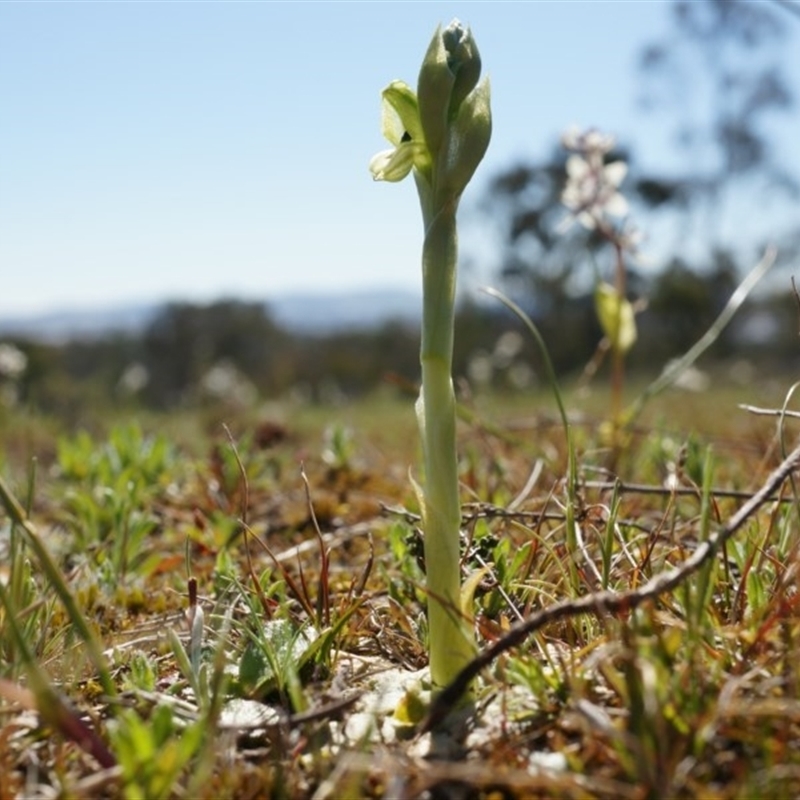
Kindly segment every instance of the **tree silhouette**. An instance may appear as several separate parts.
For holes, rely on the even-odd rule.
[[[622,189],[645,231],[655,227],[672,231],[672,247],[650,274],[671,270],[669,278],[647,286],[636,273],[629,274],[628,295],[647,294],[660,317],[645,323],[662,336],[671,319],[678,328],[665,337],[676,353],[718,306],[718,294],[733,287],[737,275],[767,234],[773,242],[782,237],[782,260],[787,262],[800,233],[789,213],[782,219],[777,210],[788,211],[800,196],[795,165],[782,163],[773,144],[771,122],[793,105],[793,91],[781,68],[781,45],[788,36],[779,6],[755,0],[672,0],[670,29],[643,47],[639,63],[643,91],[639,100],[642,111],[666,120],[663,128],[671,131],[675,165],[644,171],[629,140],[606,155],[606,164],[622,158],[630,167]],[[563,197],[568,153],[558,146],[541,162],[518,161],[497,173],[489,184],[479,208],[499,234],[496,269],[504,289],[534,315],[543,330],[551,329],[556,335],[548,344],[562,351],[562,361],[569,362],[587,347],[580,339],[593,329],[578,309],[585,307],[585,316],[594,313],[584,300],[598,277],[612,274],[614,256],[597,232],[574,225],[565,231]],[[698,275],[697,281],[716,282],[717,288],[691,296],[693,304],[702,298],[703,308],[694,308],[692,326],[679,314],[668,311],[669,304],[684,296],[677,287],[689,288],[689,274]],[[725,241],[722,224],[727,207],[739,214],[751,214],[748,224],[739,226],[736,242]],[[764,190],[775,211],[764,215],[765,199],[757,193]],[[704,111],[699,115],[692,113],[697,105]]]

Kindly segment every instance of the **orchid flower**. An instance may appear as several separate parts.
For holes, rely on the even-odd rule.
[[[421,172],[430,172],[431,159],[424,138],[416,95],[406,83],[398,80],[389,85],[382,93],[382,133],[394,148],[377,153],[371,161],[369,167],[375,179],[392,182],[397,182],[405,178],[414,167]]]

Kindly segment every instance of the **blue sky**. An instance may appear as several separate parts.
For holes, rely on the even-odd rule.
[[[637,83],[634,67],[640,46],[666,30],[669,4],[655,0],[493,3],[416,2],[386,3],[2,2],[0,12],[0,313],[17,314],[55,308],[83,308],[167,298],[204,300],[223,295],[259,299],[291,291],[343,291],[377,287],[418,288],[421,229],[413,181],[395,185],[373,183],[366,167],[372,154],[385,147],[379,128],[381,88],[396,77],[415,85],[421,59],[436,25],[457,17],[471,26],[492,83],[494,130],[490,151],[463,203],[476,199],[484,179],[517,157],[544,155],[568,124],[594,125],[636,142],[643,160],[668,157],[651,121],[649,143],[634,103]]]

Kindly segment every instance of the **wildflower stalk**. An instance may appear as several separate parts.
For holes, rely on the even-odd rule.
[[[612,328],[618,334],[612,342],[612,384],[611,417],[614,428],[614,434],[613,439],[615,448],[619,445],[619,428],[621,420],[625,371],[625,351],[619,342],[619,333],[622,329],[623,321],[624,305],[627,291],[626,284],[626,272],[623,247],[618,236],[612,236],[611,240],[614,248],[616,261],[614,290],[616,294],[617,302],[614,311],[614,320]]]
[[[576,220],[612,245],[615,253],[615,276],[614,285],[599,280],[595,292],[595,305],[607,347],[611,350],[612,367],[611,380],[611,429],[614,461],[621,446],[620,438],[625,356],[635,342],[637,337],[634,308],[626,296],[625,252],[635,253],[635,235],[612,220],[616,217],[626,217],[629,204],[618,189],[627,174],[627,165],[621,159],[606,164],[606,158],[614,146],[614,138],[594,130],[583,133],[572,128],[562,136],[562,143],[571,153],[566,162],[567,180],[561,200],[573,214],[567,223]]]
[[[424,231],[422,263],[423,283],[423,311],[421,345],[422,391],[416,407],[421,434],[425,469],[424,486],[420,492],[425,538],[431,678],[435,687],[444,687],[475,655],[475,644],[470,622],[461,605],[460,554],[460,509],[456,443],[456,413],[452,376],[457,247],[456,214],[460,197],[485,153],[492,132],[488,81],[479,82],[481,65],[478,50],[470,32],[455,21],[445,29],[437,28],[422,64],[416,93],[401,81],[395,81],[383,91],[383,133],[395,148],[376,155],[369,165],[375,180],[400,181],[413,171],[419,195]]]

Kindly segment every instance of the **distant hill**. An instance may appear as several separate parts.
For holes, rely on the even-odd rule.
[[[398,319],[412,323],[419,319],[421,302],[420,296],[411,291],[374,290],[333,295],[321,293],[296,293],[277,296],[264,302],[273,319],[292,332],[321,333],[349,328],[369,328],[391,319]],[[0,316],[0,336],[16,336],[49,342],[102,337],[115,332],[135,333],[144,329],[166,303],[137,304],[90,309],[57,309],[44,313],[14,316]]]
[[[97,309],[58,309],[48,312],[14,316],[0,316],[0,336],[19,336],[35,340],[56,342],[71,339],[83,339],[100,337],[116,332],[132,332],[143,330],[160,308],[160,304],[138,304],[127,306],[119,306]]]
[[[266,302],[267,306],[276,322],[293,331],[322,332],[347,328],[371,328],[391,319],[399,319],[415,323],[419,319],[421,310],[421,295],[408,291],[374,290],[334,295],[310,293],[287,294]]]

